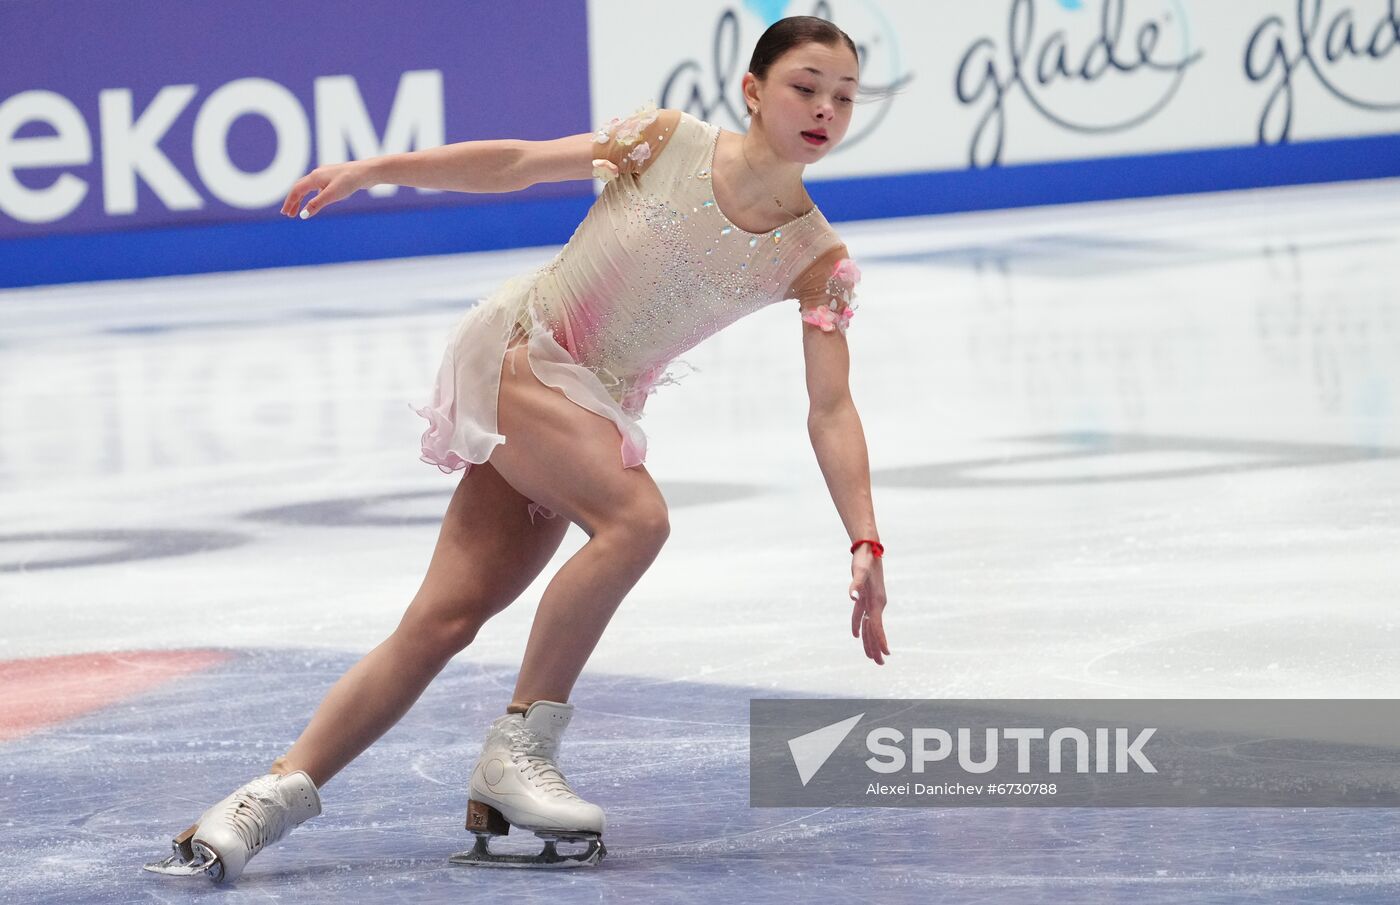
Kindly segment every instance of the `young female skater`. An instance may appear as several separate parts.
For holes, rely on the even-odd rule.
[[[291,217],[314,189],[303,219],[358,190],[382,182],[460,191],[514,191],[542,182],[601,177],[607,186],[556,259],[531,275],[511,280],[462,319],[443,359],[423,441],[423,458],[446,471],[466,470],[447,509],[426,577],[394,633],[338,680],[293,746],[257,778],[211,808],[175,840],[175,854],[152,869],[232,881],[254,854],[321,810],[319,789],[400,719],[444,666],[527,588],[554,555],[570,522],[590,537],[549,583],[540,602],[510,705],[492,725],[469,782],[468,820],[477,846],[454,861],[564,866],[596,863],[603,855],[604,811],[576,795],[556,763],[559,743],[572,714],[569,693],[617,606],[658,554],[669,533],[667,506],[643,463],[647,438],[636,423],[648,394],[674,378],[664,369],[677,355],[744,315],[786,298],[799,300],[810,407],[809,434],[835,504],[852,540],[851,630],[878,665],[889,652],[881,617],[886,600],[863,433],[849,390],[846,331],[859,270],[802,185],[802,172],[840,143],[850,124],[859,71],[855,45],[843,31],[822,19],[795,16],[775,23],[760,37],[742,86],[752,125],[744,135],[724,131],[685,112],[649,105],[596,131],[550,141],[470,142],[318,168],[294,185],[281,211]],[[493,854],[485,842],[515,825],[545,839],[543,852],[527,857]],[[563,856],[554,846],[558,838],[587,842],[585,851]]]

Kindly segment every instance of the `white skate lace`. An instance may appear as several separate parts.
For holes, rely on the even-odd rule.
[[[508,740],[512,756],[518,761],[523,760],[526,764],[524,771],[525,777],[540,787],[551,791],[558,796],[581,800],[570,786],[559,768],[547,754],[536,753],[547,746],[547,742],[531,729],[521,724],[511,725],[507,724],[501,728]]]
[[[279,840],[283,834],[286,824],[287,812],[283,804],[276,796],[271,782],[264,779],[257,779],[235,793],[235,800],[217,816],[237,833],[251,855],[267,844]]]

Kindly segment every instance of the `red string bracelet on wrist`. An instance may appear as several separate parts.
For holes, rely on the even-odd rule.
[[[884,551],[884,547],[879,541],[871,539],[861,539],[855,541],[852,545],[850,551],[853,555],[861,544],[870,544],[873,553],[875,557],[879,558],[883,557]]]

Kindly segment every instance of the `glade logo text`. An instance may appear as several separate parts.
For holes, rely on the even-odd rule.
[[[970,167],[989,166],[1001,163],[1007,134],[1006,99],[1018,89],[1040,116],[1066,131],[1091,134],[1129,130],[1157,115],[1174,96],[1188,68],[1200,60],[1204,52],[1190,50],[1186,17],[1179,0],[1154,0],[1149,4],[1157,13],[1137,17],[1131,39],[1125,38],[1125,0],[1101,0],[1098,36],[1077,46],[1063,28],[1040,34],[1036,31],[1036,0],[1011,0],[1004,48],[989,37],[978,38],[963,54],[957,70],[955,86],[957,101],[966,106],[986,103],[986,110],[976,125],[969,150]],[[1128,100],[1115,104],[1113,99],[1125,96],[1126,88],[1109,95],[1096,82],[1115,77],[1133,87]],[[1079,18],[1080,0],[1060,0],[1060,17]],[[1147,77],[1133,76],[1145,69]]]
[[[1246,76],[1253,82],[1274,81],[1274,88],[1268,95],[1258,123],[1258,143],[1263,144],[1286,142],[1291,136],[1294,107],[1294,74],[1304,65],[1311,70],[1322,87],[1334,97],[1355,108],[1375,112],[1400,111],[1400,79],[1382,74],[1375,66],[1400,51],[1400,15],[1396,0],[1374,0],[1370,3],[1325,4],[1323,0],[1298,0],[1293,21],[1286,24],[1283,16],[1270,15],[1254,29],[1246,46],[1244,65]],[[1342,71],[1351,73],[1353,83],[1367,85],[1369,97],[1341,84]],[[1376,98],[1377,89],[1388,89],[1389,98]],[[1374,19],[1357,9],[1364,6],[1375,11]]]
[[[1016,773],[1032,773],[1032,758],[1037,762],[1035,769],[1053,773],[1065,773],[1066,747],[1072,748],[1073,773],[1126,773],[1133,764],[1143,773],[1158,772],[1142,749],[1157,729],[1145,727],[1130,739],[1130,729],[1098,727],[1088,731],[1075,727],[1058,727],[1048,733],[1041,727],[983,728],[980,759],[974,749],[972,728],[960,727],[953,733],[939,727],[912,727],[907,737],[899,728],[880,726],[866,732],[865,747],[872,756],[863,761],[866,766],[877,773],[890,774],[910,769],[914,774],[924,773],[928,765],[955,757],[958,767],[967,773],[984,774],[997,768],[1002,740],[1016,745]],[[804,787],[862,718],[863,713],[788,740],[788,746]]]

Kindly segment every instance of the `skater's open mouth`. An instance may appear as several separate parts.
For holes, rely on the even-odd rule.
[[[825,144],[828,139],[825,131],[802,131],[802,136],[809,144],[818,145]]]

